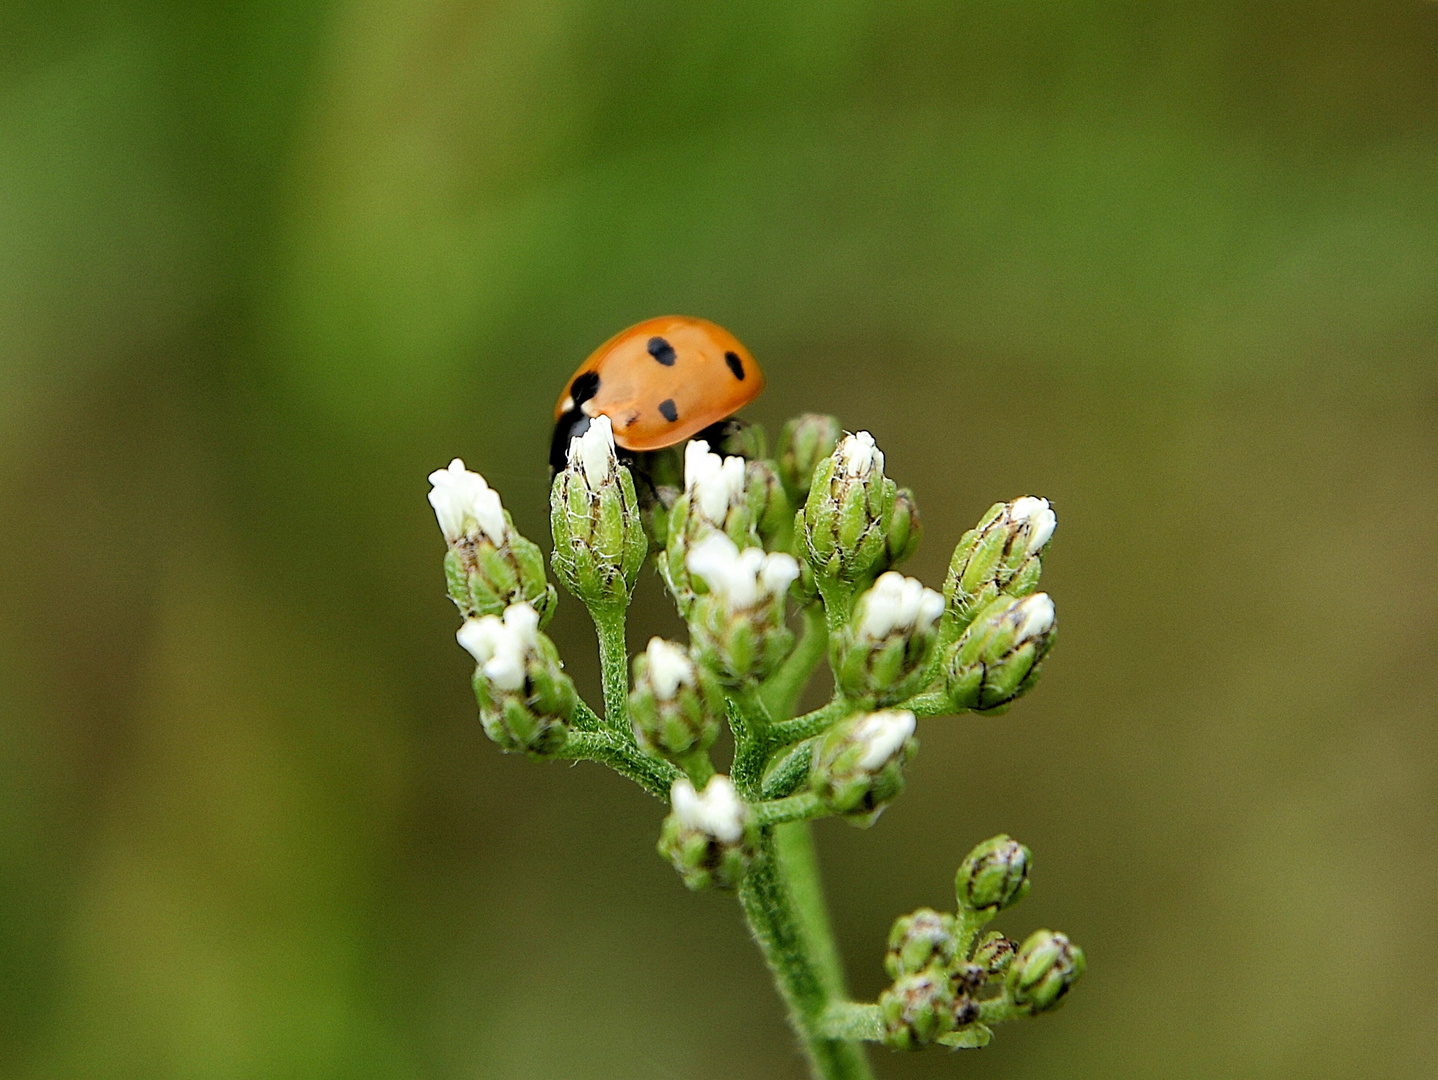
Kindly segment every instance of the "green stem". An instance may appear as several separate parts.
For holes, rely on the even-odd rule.
[[[843,1001],[831,1004],[821,1019],[820,1028],[823,1033],[832,1038],[859,1041],[878,1042],[883,1040],[883,1023],[878,1004]]]
[[[596,607],[589,609],[596,628],[599,647],[606,726],[613,730],[628,734],[627,702],[628,682],[628,658],[625,628],[626,616],[624,607],[606,608]]]
[[[809,820],[823,812],[823,805],[818,796],[812,793],[800,794],[759,803],[754,806],[755,818],[760,825],[777,825],[782,823]]]
[[[921,692],[894,707],[911,711],[919,718],[950,714],[956,711],[952,701],[945,690]]]
[[[795,747],[784,757],[767,770],[762,783],[761,796],[765,799],[777,799],[789,796],[809,778],[812,766],[813,742],[804,742]]]
[[[801,695],[827,648],[828,634],[823,608],[818,604],[812,604],[802,610],[803,629],[795,649],[766,683],[761,692],[770,716],[785,718],[792,716]]]
[[[786,746],[823,733],[836,722],[858,710],[855,703],[845,698],[836,698],[824,706],[799,717],[773,724],[770,730],[770,743],[776,747]]]
[[[772,725],[761,695],[753,687],[740,687],[728,699],[730,724],[735,740],[735,753],[730,773],[736,788],[743,797],[752,801],[759,798],[763,769],[768,757],[770,742],[768,732]]]
[[[637,783],[652,795],[667,802],[672,784],[682,773],[671,763],[643,754],[637,747],[608,730],[590,731],[571,730],[565,744],[553,756],[560,759],[597,761],[607,765]]]
[[[815,1080],[873,1080],[861,1043],[827,1034],[822,1030],[823,1019],[831,1005],[845,997],[841,967],[823,901],[808,823],[797,822],[762,829],[758,853],[739,890],[745,916],[788,1008],[790,1021],[803,1047]]]

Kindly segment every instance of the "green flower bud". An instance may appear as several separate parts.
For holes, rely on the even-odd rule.
[[[631,469],[638,497],[641,517],[651,554],[662,552],[668,540],[670,513],[683,492],[683,462],[678,446],[635,454]]]
[[[767,460],[749,460],[745,468],[745,499],[750,519],[761,543],[767,550],[783,550],[788,547],[792,536],[794,508],[781,482],[775,466]]]
[[[749,461],[767,458],[767,438],[764,426],[731,418],[720,425],[706,429],[705,436],[714,452],[722,456],[737,456]]]
[[[1036,1014],[1057,1007],[1069,990],[1083,974],[1086,964],[1083,950],[1072,944],[1065,934],[1039,929],[1023,943],[1008,970],[1005,982],[1006,995],[1015,1007],[1031,1014]]]
[[[588,606],[609,608],[627,605],[648,548],[630,470],[617,463],[609,417],[595,416],[585,433],[570,442],[567,467],[555,479],[551,489],[551,525],[554,539],[553,566],[568,590]]]
[[[806,499],[816,467],[825,459],[832,455],[843,435],[842,427],[836,417],[815,413],[806,413],[787,421],[781,430],[778,443],[777,460],[780,475],[784,485],[794,503],[799,505]]]
[[[885,539],[884,565],[891,568],[897,566],[911,557],[918,547],[921,538],[922,528],[918,507],[912,489],[900,488],[896,493],[892,515]]]
[[[646,752],[681,764],[708,750],[715,740],[724,708],[722,689],[711,672],[696,665],[682,647],[656,637],[651,639],[645,652],[636,656],[633,661],[634,687],[629,696],[629,714],[637,742]]]
[[[1001,594],[1017,597],[1026,596],[1035,590],[1041,573],[1043,556],[1056,525],[1056,518],[1047,500],[1027,496],[1007,503],[994,504],[976,528],[964,534],[953,555],[944,588],[947,606],[946,629],[949,641],[964,630],[978,614]]]
[[[976,845],[958,869],[955,885],[958,903],[961,908],[980,912],[991,916],[1021,900],[1028,892],[1031,854],[1028,848],[1004,833]]]
[[[557,592],[547,580],[541,550],[515,530],[510,514],[503,509],[498,494],[489,488],[482,475],[465,469],[463,461],[456,457],[446,469],[437,470],[428,476],[432,487],[428,496],[448,545],[444,566],[449,595],[466,619],[501,614],[511,603],[528,603],[539,614],[541,627],[552,615],[557,602]]]
[[[933,1042],[953,1029],[955,1025],[954,1009],[955,1001],[947,976],[940,969],[932,968],[918,973],[901,975],[879,995],[878,1004],[884,1027],[884,1042],[892,1048],[906,1050],[918,1049]]]
[[[947,687],[953,708],[982,711],[1002,709],[1037,682],[1042,661],[1053,645],[1055,634],[1054,605],[1046,593],[1039,593],[1019,599],[1002,594],[984,610],[954,646],[950,648],[946,665]]]
[[[846,436],[830,457],[822,460],[816,468],[800,522],[803,552],[819,578],[854,583],[865,581],[883,564],[896,494],[895,484],[883,475],[884,457],[868,431]]]
[[[903,700],[919,689],[936,635],[936,624],[945,607],[942,597],[916,580],[891,571],[884,573],[858,599],[849,622],[831,643],[831,663],[837,683],[847,697],[890,704]]]
[[[903,766],[917,753],[917,742],[913,737],[916,717],[909,711],[881,711],[852,717],[830,729],[817,744],[812,767],[811,788],[831,811],[843,815],[855,824],[866,827],[875,821],[885,806],[901,793],[904,787]]]
[[[717,672],[726,686],[763,679],[776,668],[793,647],[793,634],[785,624],[785,596],[799,572],[797,561],[785,553],[766,553],[757,547],[739,550],[727,536],[716,531],[697,543],[688,553],[685,562],[695,584],[708,590],[694,601],[688,622],[697,661]]]
[[[671,790],[672,811],[664,821],[658,846],[659,854],[670,860],[689,889],[698,890],[710,887],[733,888],[741,881],[753,857],[759,834],[747,805],[740,799],[728,777],[721,774],[712,776],[701,794],[686,777],[676,780]]]
[[[943,969],[950,968],[957,956],[957,942],[954,916],[923,908],[897,919],[891,930],[884,965],[889,976],[896,979],[905,974],[914,974],[933,966]]]
[[[975,948],[972,959],[974,965],[978,967],[987,975],[1000,975],[1007,970],[1018,949],[1018,944],[1001,933],[995,931],[988,934]]]
[[[505,751],[520,751],[537,757],[553,753],[567,740],[567,721],[577,701],[572,681],[565,675],[554,643],[538,629],[539,617],[532,607],[522,603],[509,606],[502,619],[494,614],[466,621],[456,635],[460,643],[477,661],[473,684],[485,733]]]
[[[689,575],[688,552],[711,533],[723,533],[738,547],[759,546],[760,541],[754,530],[755,517],[746,490],[746,461],[738,456],[723,458],[711,452],[706,441],[692,439],[685,448],[685,489],[669,516],[669,531],[661,570],[682,614],[689,616],[697,590]]]

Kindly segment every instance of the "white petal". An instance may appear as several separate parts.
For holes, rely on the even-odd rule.
[[[649,642],[646,650],[649,678],[659,700],[673,701],[681,684],[691,687],[696,685],[696,674],[693,662],[682,647],[655,636]]]
[[[699,796],[697,810],[698,828],[725,843],[737,843],[743,835],[744,807],[730,779],[722,774],[717,774],[710,779],[703,793]]]
[[[1050,539],[1056,527],[1056,516],[1047,499],[1026,496],[1014,501],[1010,509],[1010,516],[1017,523],[1026,524],[1028,529],[1027,553],[1032,554],[1040,550]]]
[[[896,755],[915,730],[915,715],[908,710],[891,710],[871,713],[854,728],[854,739],[864,745],[864,751],[858,763],[859,768],[870,772],[880,769]]]
[[[1013,615],[1017,620],[1016,644],[1020,644],[1047,633],[1053,626],[1055,619],[1055,607],[1047,593],[1038,593],[1022,599],[1014,610]]]
[[[611,422],[608,416],[600,415],[592,419],[583,435],[571,440],[567,455],[567,462],[572,466],[577,460],[582,469],[586,482],[591,489],[596,489],[613,475],[617,463]]]
[[[432,486],[428,498],[447,541],[453,543],[468,535],[473,527],[479,527],[497,546],[504,542],[506,529],[500,497],[487,484],[481,475],[466,469],[462,460],[456,457],[446,469],[437,470],[428,475]]]
[[[800,570],[798,563],[793,557],[785,553],[771,553],[766,558],[760,577],[764,588],[774,599],[781,599],[799,576]]]
[[[853,477],[863,476],[872,470],[882,471],[884,463],[884,456],[878,448],[871,434],[865,430],[846,436],[840,445],[840,458],[846,474]]]
[[[459,644],[471,654],[478,664],[482,665],[487,662],[494,656],[498,640],[504,635],[503,624],[497,616],[488,615],[481,618],[466,620],[456,634]]]

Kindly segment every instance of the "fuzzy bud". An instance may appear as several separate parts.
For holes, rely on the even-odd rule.
[[[721,774],[711,777],[703,792],[697,792],[688,778],[675,780],[671,790],[671,812],[664,821],[658,846],[660,854],[670,860],[689,888],[697,890],[709,887],[734,888],[742,879],[753,856],[758,834],[748,807],[738,795],[728,777]]]
[[[884,1027],[884,1043],[894,1049],[913,1050],[930,1044],[954,1029],[954,996],[947,975],[938,969],[931,968],[917,973],[901,975],[879,995],[878,1004]]]
[[[1056,526],[1056,517],[1047,500],[1026,496],[1011,502],[994,504],[975,529],[964,534],[954,552],[943,591],[950,612],[945,624],[951,639],[970,625],[979,612],[1002,594],[1018,597],[1026,596],[1036,589],[1042,571],[1042,558]]]
[[[786,553],[766,553],[755,547],[740,551],[728,537],[716,531],[697,543],[687,554],[686,566],[697,586],[707,590],[695,600],[690,617],[690,629],[698,661],[715,670],[728,685],[764,678],[773,671],[793,647],[793,634],[785,624],[785,598],[799,571],[797,562]]]
[[[629,695],[629,713],[636,739],[645,752],[682,764],[708,750],[716,738],[724,708],[722,691],[712,673],[696,665],[684,648],[656,637],[651,639],[646,650],[633,660],[634,688]]]
[[[837,418],[825,414],[807,413],[787,421],[781,430],[778,443],[777,460],[780,476],[792,500],[797,504],[806,500],[816,467],[833,453],[844,433]]]
[[[901,488],[896,491],[893,511],[885,538],[885,548],[884,565],[891,568],[901,564],[913,555],[919,544],[922,532],[921,520],[914,494],[910,488]]]
[[[903,975],[917,973],[932,966],[947,970],[956,960],[958,947],[954,915],[938,913],[926,907],[896,920],[889,935],[885,969],[889,976],[896,979]]]
[[[588,606],[610,608],[626,605],[648,550],[632,476],[617,460],[609,417],[595,417],[583,434],[570,441],[566,468],[556,476],[551,491],[551,525],[554,539],[553,566],[568,590]]]
[[[794,509],[773,463],[766,460],[749,460],[745,469],[745,500],[754,529],[762,545],[769,550],[784,550],[789,547],[792,536]]]
[[[503,749],[542,757],[557,750],[567,739],[567,719],[577,703],[572,681],[564,673],[554,643],[538,630],[539,616],[531,606],[521,603],[507,607],[502,618],[493,614],[465,621],[456,638],[478,663],[472,683],[486,734]]]
[[[428,497],[446,541],[445,574],[449,595],[466,619],[499,614],[512,603],[528,603],[539,615],[543,626],[552,615],[558,599],[554,587],[547,581],[541,549],[515,531],[511,517],[503,508],[498,494],[489,487],[481,475],[466,469],[462,460],[456,457],[447,468],[434,471],[428,476],[432,487]]]
[[[666,545],[660,568],[682,614],[688,617],[697,591],[691,579],[687,561],[688,552],[709,535],[717,532],[726,535],[739,547],[758,546],[760,542],[754,530],[754,516],[746,490],[746,461],[738,456],[724,457],[711,451],[707,441],[695,439],[686,444],[684,454],[684,490],[669,514]]]
[[[883,573],[858,599],[849,622],[833,641],[831,661],[837,683],[847,697],[889,704],[900,701],[918,690],[936,635],[938,621],[944,610],[944,599],[917,580],[891,571]]]
[[[1040,929],[1026,939],[1008,969],[1005,981],[1006,994],[1015,1007],[1033,1015],[1057,1007],[1085,970],[1086,962],[1083,950],[1072,944],[1065,934]]]
[[[875,822],[885,806],[902,792],[904,785],[903,768],[917,751],[914,714],[905,710],[888,710],[855,716],[835,726],[820,740],[813,759],[811,787],[829,809],[848,818],[852,823],[865,827]]]
[[[1008,968],[1018,950],[1018,944],[998,931],[992,931],[977,946],[973,952],[972,963],[981,969],[988,976],[1003,974]]]
[[[975,619],[956,644],[950,648],[946,665],[948,691],[953,708],[983,711],[1002,709],[1036,683],[1043,659],[1052,647],[1055,635],[1054,603],[1046,593],[1035,593],[1020,599],[1001,594]]]
[[[802,537],[801,548],[818,578],[854,584],[864,581],[883,565],[896,494],[895,484],[883,475],[884,457],[867,431],[845,436],[833,453],[816,467],[807,499],[796,521]]]
[[[955,886],[959,906],[963,909],[979,912],[991,917],[1022,899],[1029,892],[1030,849],[1006,835],[1001,834],[976,846],[964,860],[957,872]]]

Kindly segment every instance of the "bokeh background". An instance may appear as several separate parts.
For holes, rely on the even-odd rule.
[[[765,364],[771,388],[749,415],[770,426],[810,408],[875,432],[897,479],[918,489],[928,532],[910,571],[938,583],[954,540],[995,500],[1032,492],[1053,499],[1061,522],[1045,575],[1064,629],[1040,689],[1005,718],[926,721],[908,795],[873,829],[819,828],[834,915],[856,995],[878,992],[883,936],[896,913],[949,902],[952,868],[973,842],[1004,829],[1036,850],[1035,891],[1001,926],[1064,928],[1089,950],[1090,975],[1066,1007],[974,1054],[873,1055],[882,1077],[1433,1077],[1438,1057],[1438,5],[1414,0],[1117,3],[1080,0],[628,0],[6,1],[0,8],[0,1074],[7,1078],[799,1078],[803,1070],[732,900],[686,893],[653,851],[661,808],[608,771],[503,758],[481,735],[440,574],[442,543],[425,500],[427,472],[460,454],[499,487],[523,530],[544,541],[548,414],[562,381],[597,342],[641,317],[681,310],[726,323]],[[597,684],[587,618],[570,600],[553,629],[582,688]],[[651,579],[632,619],[634,641],[676,626]]]

